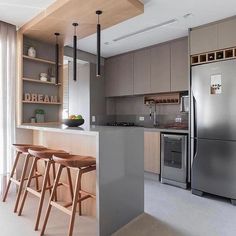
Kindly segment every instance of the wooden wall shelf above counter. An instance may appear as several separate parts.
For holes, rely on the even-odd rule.
[[[153,104],[170,104],[179,104],[180,102],[180,93],[161,93],[163,94],[149,95],[144,97],[144,104],[148,105]]]
[[[48,85],[61,86],[61,83],[56,84],[56,83],[51,82],[47,81],[42,81],[38,79],[24,78],[23,77],[23,81],[25,81],[35,83],[48,84]]]
[[[74,33],[72,26],[72,22],[79,22],[78,33],[80,39],[96,33],[96,29],[97,19],[96,10],[102,10],[103,14],[100,18],[102,29],[105,29],[141,14],[144,12],[144,4],[137,0],[98,0],[92,0],[88,1],[84,0],[58,0],[34,18],[19,29],[20,32],[29,37],[45,42],[54,43],[55,39],[54,32],[59,32],[62,36],[60,37],[61,41],[65,45],[71,44],[72,37]]]
[[[40,62],[48,64],[55,65],[55,62],[53,61],[47,60],[40,58],[32,57],[25,55],[23,55],[23,58],[26,59],[38,62]],[[58,65],[61,66],[61,64]]]

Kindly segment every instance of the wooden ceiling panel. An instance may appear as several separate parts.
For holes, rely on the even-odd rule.
[[[51,43],[55,41],[54,33],[59,32],[62,36],[60,37],[63,44],[66,45],[71,43],[74,32],[72,25],[73,22],[78,22],[79,26],[77,29],[77,34],[80,39],[88,36],[96,32],[97,17],[95,13],[96,10],[101,10],[104,12],[100,17],[100,22],[103,30],[143,13],[144,11],[144,7],[142,3],[137,0],[67,0],[58,0],[53,4],[29,22],[24,25],[20,28],[20,32],[30,37],[43,41]]]

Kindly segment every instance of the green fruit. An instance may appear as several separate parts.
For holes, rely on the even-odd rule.
[[[77,117],[75,118],[79,119],[83,119],[82,115],[77,115]]]

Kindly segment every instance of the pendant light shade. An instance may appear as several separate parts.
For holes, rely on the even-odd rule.
[[[55,52],[55,76],[56,84],[60,83],[59,82],[59,47],[58,38],[60,34],[58,33],[53,34],[56,36]]]
[[[72,25],[74,26],[74,30],[73,43],[73,80],[76,81],[77,79],[77,38],[76,29],[78,25],[78,23],[73,23]]]
[[[99,21],[99,17],[102,13],[102,11],[101,10],[97,10],[96,13],[98,17],[97,28],[97,63],[96,72],[96,76],[99,77],[101,76],[101,26]]]

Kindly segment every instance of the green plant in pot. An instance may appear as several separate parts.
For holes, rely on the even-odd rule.
[[[36,109],[35,112],[36,122],[39,123],[44,123],[45,121],[45,111],[42,109]]]

